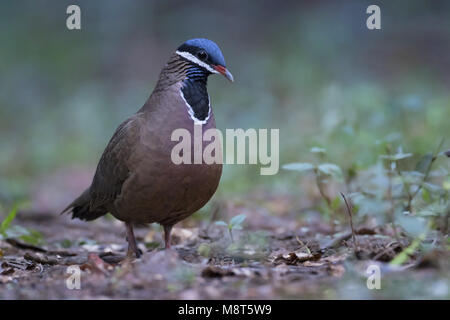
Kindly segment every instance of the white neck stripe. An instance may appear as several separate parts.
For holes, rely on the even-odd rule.
[[[186,105],[188,113],[190,117],[194,122],[196,124],[202,124],[200,125],[206,124],[210,117],[211,113],[211,109],[209,97],[208,95],[208,105],[209,109],[208,112],[208,116],[203,120],[197,119],[195,116],[193,109],[189,104],[185,98],[183,94],[182,90],[180,90],[180,94],[182,98]]]
[[[176,54],[177,54],[190,61],[208,70],[209,72],[214,73],[220,73],[214,69],[213,68],[190,53],[185,51],[178,51],[177,49]]]

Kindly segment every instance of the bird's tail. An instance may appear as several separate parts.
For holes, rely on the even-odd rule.
[[[88,188],[77,198],[68,206],[60,213],[62,214],[67,212],[72,213],[72,219],[77,218],[81,220],[89,221],[94,220],[106,214],[108,212],[102,208],[97,208],[93,211],[90,207],[91,199],[90,193],[90,189]]]

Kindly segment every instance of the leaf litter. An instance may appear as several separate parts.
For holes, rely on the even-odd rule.
[[[30,219],[18,212],[16,220],[25,227],[39,230],[46,241],[43,245],[29,244],[19,239],[9,238],[0,240],[0,297],[6,299],[134,299],[236,299],[323,298],[336,297],[348,281],[357,281],[359,288],[367,294],[365,269],[369,263],[381,265],[381,271],[401,277],[406,272],[415,272],[425,279],[436,277],[448,278],[448,251],[431,250],[423,256],[416,249],[402,268],[388,265],[403,249],[412,243],[402,232],[399,243],[389,228],[360,226],[355,228],[356,248],[351,231],[344,226],[333,234],[326,233],[320,223],[300,221],[293,216],[295,212],[288,206],[279,207],[280,200],[271,198],[269,202],[276,201],[276,205],[261,201],[228,206],[227,212],[223,213],[229,219],[244,212],[247,216],[245,229],[234,229],[234,240],[230,241],[226,228],[201,220],[194,229],[188,226],[189,222],[174,229],[173,250],[163,250],[161,233],[158,227],[136,228],[137,239],[144,254],[140,259],[126,258],[126,244],[122,225],[107,217],[88,224],[56,215],[46,215],[45,224],[36,218]],[[70,275],[67,271],[68,266],[79,266],[82,288],[78,290],[69,290],[65,283]],[[271,216],[270,207],[284,208],[284,213]],[[259,219],[272,219],[272,224],[262,226]],[[358,277],[349,277],[355,271]]]

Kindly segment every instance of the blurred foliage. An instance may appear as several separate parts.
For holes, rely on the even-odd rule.
[[[367,170],[348,170],[344,176],[339,166],[332,164],[292,163],[284,165],[284,169],[306,174],[313,173],[317,188],[324,202],[327,206],[333,230],[337,214],[342,211],[339,196],[333,200],[327,192],[325,187],[329,177],[338,178],[339,184],[338,189],[350,191],[349,195],[355,205],[351,217],[355,213],[359,224],[371,217],[379,225],[390,222],[398,243],[400,238],[397,226],[401,227],[400,231],[413,240],[411,244],[405,248],[391,261],[391,265],[399,265],[409,262],[409,258],[419,250],[423,253],[436,249],[446,247],[450,214],[450,189],[447,183],[450,177],[450,172],[442,167],[436,170],[433,166],[439,159],[445,159],[445,153],[441,150],[445,140],[443,138],[435,150],[415,159],[413,153],[404,153],[401,145],[396,148],[397,152],[393,152],[393,142],[389,141],[380,142],[384,147],[387,154],[380,154],[378,165]],[[310,152],[319,154],[323,160],[326,153],[326,149],[314,147]],[[340,214],[340,221],[345,215]],[[428,239],[433,241],[424,242]]]

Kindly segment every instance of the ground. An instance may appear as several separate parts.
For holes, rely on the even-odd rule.
[[[109,216],[90,223],[70,219],[68,215],[40,212],[19,212],[14,222],[25,228],[39,230],[45,240],[42,245],[30,245],[19,239],[8,238],[1,241],[0,296],[4,299],[199,299],[280,299],[319,298],[323,299],[368,298],[448,298],[449,272],[449,251],[432,250],[425,255],[414,252],[400,267],[388,263],[412,241],[398,229],[398,242],[392,228],[385,226],[355,225],[356,245],[352,239],[350,228],[343,224],[333,232],[328,223],[313,213],[303,214],[303,219],[297,218],[300,214],[291,208],[296,199],[287,196],[247,195],[246,200],[236,199],[210,206],[202,212],[187,220],[174,229],[172,250],[163,250],[161,228],[155,225],[136,227],[137,239],[144,254],[140,259],[125,258],[126,247],[125,230],[122,223]],[[233,230],[233,243],[226,228],[214,224],[217,215],[233,216],[242,213],[247,214],[243,230]],[[380,289],[368,289],[368,268],[373,265],[381,272]],[[80,269],[80,289],[68,289],[74,283],[69,265]],[[370,278],[369,286],[376,286],[376,281]],[[423,242],[440,240],[427,239]]]

